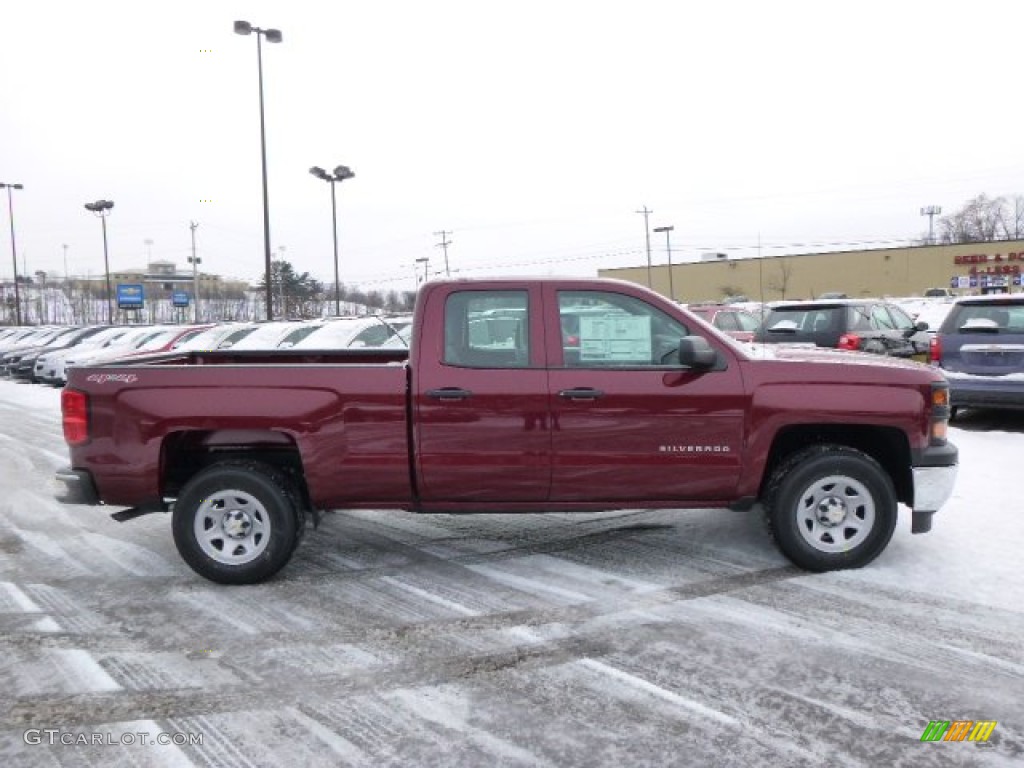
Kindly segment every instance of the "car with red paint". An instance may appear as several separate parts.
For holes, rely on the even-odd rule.
[[[726,304],[688,304],[686,309],[714,326],[728,335],[740,341],[752,341],[760,323],[755,315],[741,308]]]
[[[813,572],[863,566],[881,554],[894,532],[899,503],[911,509],[911,532],[924,533],[953,490],[958,450],[946,439],[949,385],[939,371],[909,361],[826,350],[741,345],[663,296],[635,284],[608,279],[501,279],[426,282],[417,298],[408,348],[232,350],[181,350],[137,360],[74,368],[62,396],[63,427],[71,464],[56,475],[66,486],[66,502],[115,506],[114,518],[120,521],[168,510],[177,551],[194,571],[218,583],[254,583],[273,576],[291,559],[308,521],[331,509],[400,509],[423,513],[583,512],[615,509],[762,508],[777,546],[794,563]]]

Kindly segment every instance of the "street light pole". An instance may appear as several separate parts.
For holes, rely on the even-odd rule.
[[[107,316],[108,324],[113,326],[111,282],[110,278],[106,224],[106,218],[110,211],[114,206],[113,201],[103,200],[99,200],[92,203],[88,203],[84,205],[85,208],[100,217],[102,226],[104,259],[105,267],[106,289]]]
[[[646,246],[647,268],[647,284],[648,288],[652,288],[652,275],[651,252],[650,240],[649,215],[654,211],[647,209],[646,204],[642,210],[635,212],[644,214],[645,224],[645,238]]]
[[[273,309],[271,275],[271,257],[269,215],[269,205],[265,129],[261,38],[265,36],[269,43],[281,43],[283,34],[278,29],[263,29],[256,27],[245,21],[234,21],[234,32],[241,35],[248,35],[253,32],[257,32],[257,45],[260,124],[263,200],[266,292],[267,316],[268,321],[273,319]]]
[[[196,254],[195,231],[199,225],[197,222],[190,222],[192,252],[192,256],[187,260],[192,264],[193,270],[193,289],[194,321],[195,325],[199,323],[199,294],[198,273],[197,269],[201,259]]]
[[[674,230],[674,226],[668,225],[669,226],[655,227],[653,231],[657,233],[664,232],[666,237],[666,243],[668,263],[669,285],[669,296],[670,300],[675,301],[671,253],[670,233]]]
[[[421,282],[426,282],[429,278],[429,257],[421,257],[414,260],[418,264],[423,264],[423,278]],[[417,279],[419,283],[420,281],[418,280],[419,276],[417,273]]]
[[[921,208],[919,213],[923,216],[928,216],[929,220],[929,224],[928,245],[934,245],[934,228],[933,230],[934,217],[941,214],[942,210],[941,206],[934,205],[930,205]]]
[[[9,207],[9,215],[11,238],[11,244],[14,275],[15,303],[15,309],[16,325],[21,326],[20,297],[18,283],[15,232],[12,197],[12,189],[23,189],[23,185],[19,183],[0,183],[0,188],[6,188],[7,192]]]
[[[335,316],[340,316],[340,284],[338,246],[335,183],[354,178],[355,174],[351,169],[343,165],[338,165],[331,174],[316,165],[308,170],[314,176],[330,183],[331,191],[332,217],[332,228],[334,263]]]

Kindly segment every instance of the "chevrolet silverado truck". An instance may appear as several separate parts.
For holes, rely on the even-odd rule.
[[[812,572],[863,566],[878,556],[891,540],[901,502],[911,510],[913,533],[929,531],[933,515],[953,493],[958,451],[947,439],[950,390],[941,372],[918,363],[847,351],[751,346],[734,341],[683,308],[639,285],[602,279],[504,279],[427,282],[418,293],[409,348],[348,350],[192,351],[73,369],[61,398],[63,428],[72,463],[56,476],[66,484],[65,502],[125,506],[111,515],[120,522],[151,512],[170,511],[174,541],[181,556],[200,575],[220,583],[255,583],[273,576],[289,561],[307,525],[325,510],[367,508],[433,513],[583,511],[638,508],[750,508],[760,503],[776,544],[791,561]]]

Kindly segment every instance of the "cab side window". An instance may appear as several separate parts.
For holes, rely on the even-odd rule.
[[[516,368],[529,366],[528,295],[526,291],[459,291],[448,295],[445,307],[445,340],[444,363],[452,366],[476,368]]]
[[[567,367],[621,367],[626,368],[667,366],[672,364],[672,356],[678,349],[680,337],[688,335],[687,327],[655,307],[639,299],[617,293],[598,291],[559,291],[558,297],[563,355],[563,364]]]

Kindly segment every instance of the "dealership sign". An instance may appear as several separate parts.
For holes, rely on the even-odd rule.
[[[144,304],[144,293],[142,284],[117,284],[117,301],[119,309],[141,309]]]
[[[190,299],[188,292],[178,291],[172,292],[172,303],[173,307],[189,307]]]

